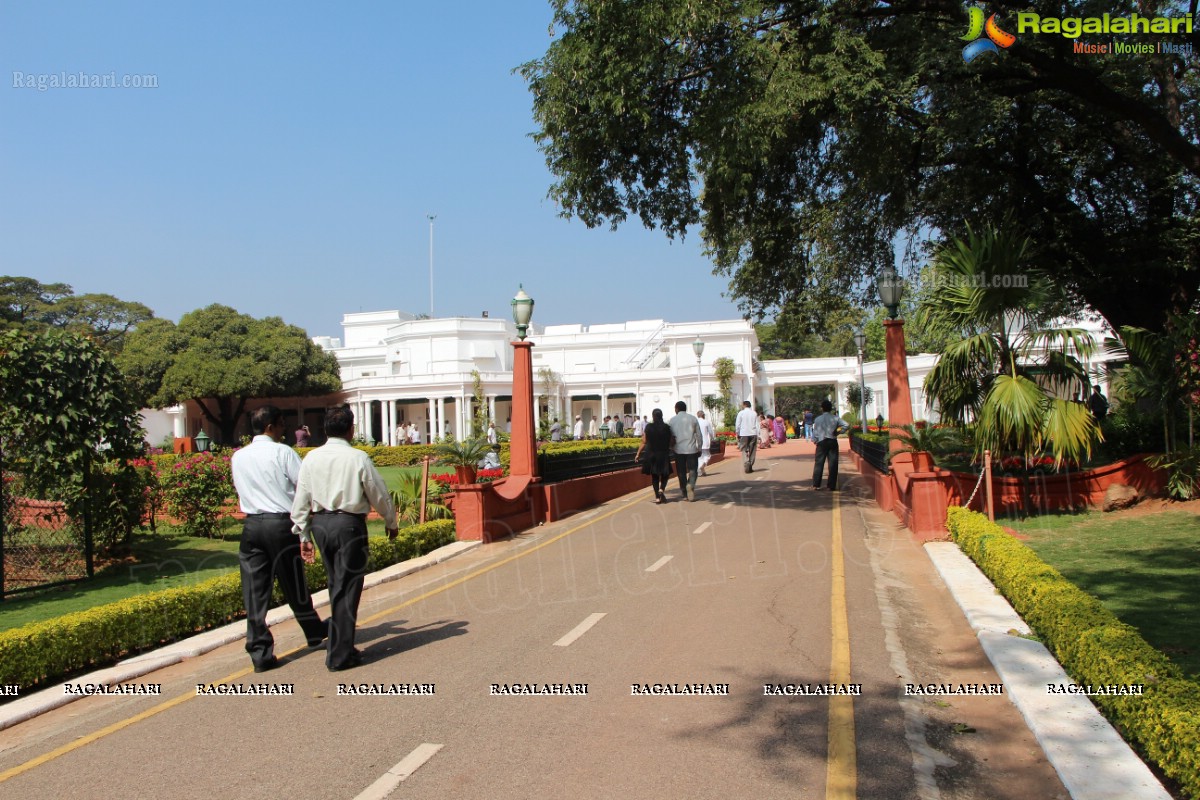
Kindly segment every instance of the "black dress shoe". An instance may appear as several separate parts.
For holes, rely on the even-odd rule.
[[[324,626],[324,633],[319,639],[309,639],[307,642],[308,647],[313,648],[318,648],[322,646],[329,634],[329,621],[326,619]]]
[[[356,652],[340,665],[327,667],[330,672],[337,672],[352,669],[362,665],[363,661],[360,653]]]
[[[277,657],[273,656],[270,659],[259,664],[254,664],[254,673],[263,673],[275,669],[281,665],[281,663]]]

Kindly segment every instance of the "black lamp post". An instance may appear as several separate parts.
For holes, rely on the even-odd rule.
[[[209,451],[211,446],[211,440],[203,430],[195,437],[195,443],[196,451],[200,453],[204,453]]]
[[[882,431],[884,423],[884,418],[882,414],[879,414],[876,419],[878,430]]]

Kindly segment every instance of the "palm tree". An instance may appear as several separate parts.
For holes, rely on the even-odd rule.
[[[417,524],[420,520],[421,486],[421,476],[417,474],[401,474],[399,488],[390,492],[399,520],[412,524]],[[437,501],[437,497],[430,493],[426,501],[426,520],[450,518],[453,514],[445,505]]]
[[[943,416],[960,424],[976,422],[975,449],[980,456],[984,450],[1021,452],[1028,460],[1049,447],[1058,465],[1066,458],[1083,461],[1101,438],[1097,423],[1084,404],[1072,401],[1073,395],[1085,396],[1090,383],[1081,360],[1090,357],[1096,348],[1084,329],[1052,326],[1053,313],[1061,306],[1061,295],[1047,276],[1027,270],[1022,263],[1030,241],[994,227],[978,235],[968,227],[968,236],[945,245],[935,257],[933,275],[939,290],[927,293],[917,310],[917,319],[924,327],[953,336],[925,382],[926,392],[937,401]]]

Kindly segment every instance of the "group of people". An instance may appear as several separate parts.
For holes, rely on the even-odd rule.
[[[398,444],[408,443],[411,444],[421,444],[423,438],[422,434],[415,423],[404,422],[397,426],[396,431],[396,440]]]
[[[711,456],[711,447],[715,434],[712,424],[707,420],[703,411],[698,411],[695,416],[688,414],[685,401],[675,403],[675,415],[665,423],[662,409],[653,409],[651,420],[642,424],[641,441],[634,458],[642,464],[642,472],[651,476],[656,503],[666,503],[666,492],[673,466],[678,477],[681,499],[695,502],[697,478],[704,473]]]
[[[832,402],[826,400],[821,403],[822,414],[813,420],[810,412],[806,412],[806,418],[811,419],[811,430],[807,437],[817,444],[812,485],[814,489],[820,490],[826,464],[828,462],[828,490],[836,491],[837,487],[839,454],[837,436],[848,431],[851,427],[832,411]],[[755,414],[751,402],[746,400],[735,421],[735,432],[738,438],[738,447],[742,454],[744,473],[753,473],[757,450],[761,445],[769,419],[763,414]],[[770,423],[770,437],[780,433],[786,435],[786,426],[782,417],[775,417]]]
[[[366,453],[353,447],[354,414],[348,405],[326,409],[324,428],[328,440],[302,460],[294,449],[281,443],[287,430],[280,409],[266,404],[249,415],[254,439],[232,456],[232,477],[245,518],[239,548],[239,561],[247,620],[246,649],[257,673],[279,667],[271,632],[265,621],[275,577],[311,648],[326,647],[326,667],[334,672],[361,665],[362,655],[355,645],[357,617],[368,560],[366,516],[372,508],[382,516],[389,540],[399,535],[396,514],[386,483]],[[328,577],[330,616],[323,621],[314,609],[304,574],[304,563],[315,562],[315,549],[320,551]]]

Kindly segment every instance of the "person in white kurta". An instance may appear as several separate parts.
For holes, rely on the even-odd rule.
[[[711,457],[711,448],[715,434],[712,424],[707,419],[704,411],[700,410],[696,415],[701,432],[702,440],[702,447],[699,459],[699,476],[706,476],[705,468]]]

